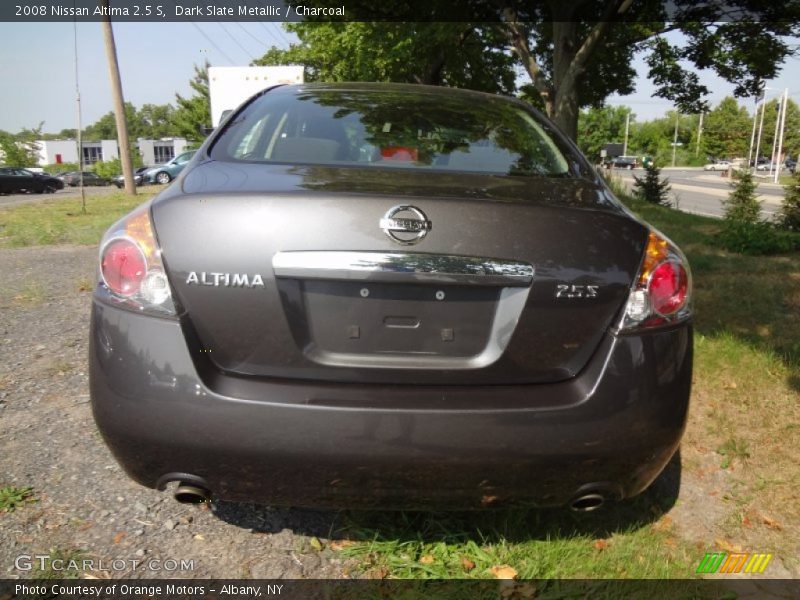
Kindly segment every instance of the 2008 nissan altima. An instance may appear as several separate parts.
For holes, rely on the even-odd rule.
[[[475,508],[506,505],[569,505],[581,511],[641,493],[659,474],[678,448],[686,420],[692,370],[691,277],[685,256],[670,240],[625,209],[573,144],[544,117],[519,100],[453,89],[384,84],[310,84],[270,88],[245,103],[212,134],[174,184],[115,224],[103,238],[91,322],[91,390],[95,421],[117,460],[135,481],[158,490],[177,482],[176,498],[195,502],[211,497],[287,505],[392,508]]]

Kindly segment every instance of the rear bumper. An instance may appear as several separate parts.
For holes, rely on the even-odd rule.
[[[96,423],[116,458],[131,477],[147,487],[162,488],[169,480],[193,480],[209,488],[219,498],[301,506],[400,508],[474,508],[506,504],[561,505],[590,490],[622,498],[640,493],[657,477],[677,448],[685,425],[692,373],[692,326],[619,338],[608,336],[582,373],[570,381],[553,384],[501,386],[385,386],[315,382],[243,380],[218,374],[189,344],[180,323],[136,314],[94,301],[90,350],[91,397]]]

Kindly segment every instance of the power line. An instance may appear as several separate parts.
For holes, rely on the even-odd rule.
[[[247,51],[247,50],[228,30],[223,24],[222,22],[216,22],[223,30],[234,42],[252,61],[256,60],[254,56]]]
[[[272,24],[275,30],[280,36],[282,39],[287,45],[287,46],[291,46],[291,42],[288,38],[283,32],[282,28],[278,23],[272,22]]]
[[[266,48],[266,44],[267,45],[263,39],[260,39],[247,30],[240,22],[235,22],[235,26],[236,25],[257,43],[260,45],[264,45]]]
[[[232,65],[236,64],[228,55],[224,53],[208,35],[193,21],[189,21],[203,36],[222,56],[224,58]]]

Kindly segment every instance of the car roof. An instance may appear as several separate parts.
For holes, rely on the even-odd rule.
[[[451,98],[455,97],[479,99],[484,100],[506,101],[522,105],[528,108],[534,108],[533,106],[515,97],[506,95],[490,93],[453,87],[405,83],[375,82],[336,82],[330,83],[313,82],[309,83],[281,85],[273,88],[268,92],[272,94],[291,94],[298,95],[305,92],[324,91],[332,91],[399,92],[406,92],[410,94],[421,94],[445,98]]]

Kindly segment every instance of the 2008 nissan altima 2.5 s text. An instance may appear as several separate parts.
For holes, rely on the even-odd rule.
[[[512,505],[569,505],[580,511],[641,493],[658,476],[678,448],[686,421],[692,371],[691,276],[685,257],[671,241],[626,210],[577,149],[549,121],[521,101],[481,93],[413,85],[371,84],[308,84],[270,88],[250,99],[215,131],[172,185],[111,227],[101,242],[99,280],[94,294],[91,327],[91,391],[95,421],[118,461],[136,482],[161,490],[174,483],[178,500],[227,499],[300,506],[399,508],[475,508]]]

